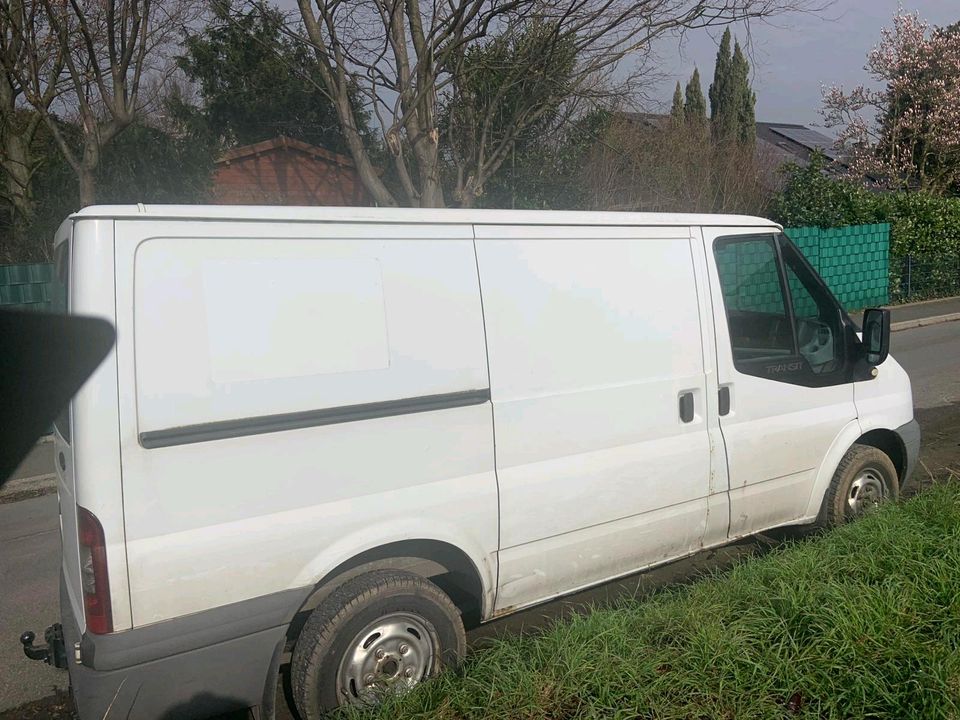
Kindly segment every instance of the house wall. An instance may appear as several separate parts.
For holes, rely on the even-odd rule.
[[[310,155],[297,149],[276,148],[265,152],[218,163],[213,178],[213,202],[220,204],[306,205],[351,206],[373,205],[354,168]]]

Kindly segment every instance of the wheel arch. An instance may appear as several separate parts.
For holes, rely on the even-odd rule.
[[[903,440],[896,431],[885,428],[875,428],[861,435],[855,442],[859,444],[874,447],[883,452],[890,458],[896,468],[900,485],[904,484],[907,465],[907,451]]]
[[[480,571],[468,554],[458,547],[448,542],[432,539],[407,539],[387,543],[365,550],[344,561],[328,572],[317,582],[295,615],[287,630],[287,647],[292,647],[311,611],[318,606],[339,587],[353,578],[377,570],[403,570],[429,579],[447,594],[460,611],[465,626],[469,628],[479,624],[490,604]]]
[[[819,514],[826,493],[841,461],[853,445],[860,444],[872,446],[884,452],[890,457],[898,473],[898,480],[902,482],[907,462],[907,453],[902,440],[893,429],[877,427],[864,431],[858,420],[853,420],[845,426],[837,436],[826,454],[818,472],[809,500],[805,516],[798,521],[802,524],[815,521]]]

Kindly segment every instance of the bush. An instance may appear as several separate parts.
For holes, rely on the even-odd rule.
[[[785,183],[782,191],[773,198],[770,208],[772,217],[786,227],[816,226],[825,228],[886,222],[878,202],[878,196],[853,183],[834,179],[824,174],[826,159],[819,152],[811,158],[810,164],[806,167],[791,163],[784,166]]]

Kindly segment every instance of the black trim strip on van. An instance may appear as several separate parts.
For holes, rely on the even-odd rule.
[[[490,389],[455,392],[315,410],[197,424],[139,433],[140,446],[150,449],[313,427],[477,405],[490,401]]]

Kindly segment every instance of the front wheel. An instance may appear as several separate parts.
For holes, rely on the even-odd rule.
[[[883,451],[871,446],[854,444],[842,459],[825,496],[822,508],[816,524],[822,528],[833,528],[867,514],[884,502],[897,500],[899,496],[898,474],[892,461]]]
[[[465,654],[465,634],[459,612],[447,595],[431,582],[417,575],[398,571],[376,571],[352,579],[338,588],[311,614],[296,643],[291,664],[291,683],[295,700],[302,719],[313,720],[341,705],[375,703],[386,694],[404,692],[446,667],[458,664]]]

